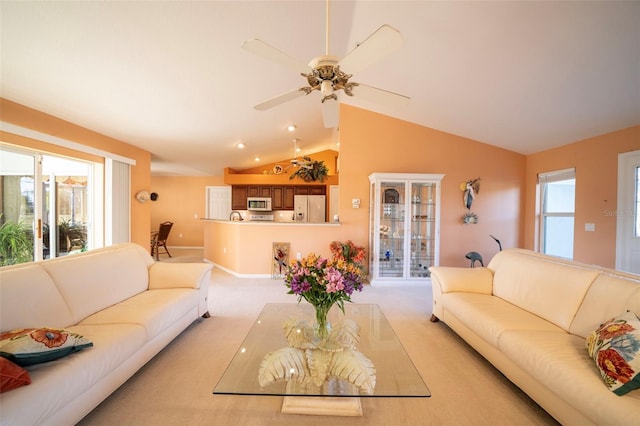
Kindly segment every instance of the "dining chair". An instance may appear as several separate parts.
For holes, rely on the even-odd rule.
[[[161,246],[169,257],[171,257],[166,244],[169,234],[173,225],[173,222],[167,221],[160,224],[158,232],[153,232],[151,236],[151,255],[154,256],[155,255],[156,260],[159,260],[159,250]]]

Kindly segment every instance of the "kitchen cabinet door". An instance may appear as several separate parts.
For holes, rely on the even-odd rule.
[[[276,210],[280,210],[284,209],[284,187],[280,186],[273,186],[271,189],[272,205],[272,209]]]
[[[294,210],[295,188],[293,187],[284,187],[283,200],[283,209],[286,210]]]
[[[232,210],[246,210],[247,204],[247,186],[237,186],[235,184],[232,188]]]
[[[260,197],[260,187],[258,186],[248,186],[247,189],[247,197]]]
[[[326,187],[324,186],[313,186],[309,187],[309,195],[326,195]]]
[[[259,197],[261,197],[270,198],[272,195],[272,187],[270,186],[259,186]]]

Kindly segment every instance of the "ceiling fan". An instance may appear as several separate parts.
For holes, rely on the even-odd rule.
[[[295,138],[293,139],[294,145],[294,158],[290,160],[289,164],[285,167],[279,164],[274,167],[274,173],[279,174],[285,172],[292,167],[299,167],[307,169],[313,169],[311,158],[303,155],[302,159],[298,159],[298,148],[297,143],[299,139]]]
[[[387,106],[394,107],[405,106],[411,99],[402,95],[359,83],[349,81],[353,74],[346,74],[342,68],[352,73],[356,73],[400,48],[403,42],[401,34],[397,30],[386,24],[379,28],[342,59],[336,57],[329,54],[329,0],[326,1],[326,44],[325,55],[314,58],[307,65],[259,39],[254,38],[246,41],[242,44],[242,48],[250,52],[282,65],[299,73],[306,78],[308,86],[304,86],[271,99],[254,106],[258,110],[266,110],[299,97],[318,91],[322,94],[322,107],[324,126],[328,128],[338,127],[339,119],[339,108],[337,92],[341,90],[348,96],[355,96]]]

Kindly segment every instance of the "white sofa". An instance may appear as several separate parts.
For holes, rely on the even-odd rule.
[[[640,425],[640,388],[618,397],[606,387],[593,359],[589,356],[586,346],[586,337],[602,323],[629,310],[640,315],[640,282],[637,276],[561,260],[522,249],[510,249],[498,253],[485,268],[432,267],[433,314],[432,321],[441,320],[445,323],[551,415],[564,425]]]
[[[26,367],[31,378],[31,384],[0,394],[0,424],[5,425],[72,425],[79,421],[200,316],[208,316],[207,300],[210,264],[200,263],[155,263],[145,248],[138,245],[127,243],[60,258],[0,268],[0,328],[3,332],[24,328],[63,328],[79,334],[90,340],[94,346],[54,361]]]

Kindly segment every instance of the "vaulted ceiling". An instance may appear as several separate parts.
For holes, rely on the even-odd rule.
[[[292,138],[298,138],[302,154],[335,147],[340,133],[323,127],[319,94],[315,92],[266,111],[256,111],[252,106],[305,84],[305,77],[241,49],[243,41],[256,37],[306,63],[325,51],[325,1],[136,1],[73,2],[56,0],[44,2],[1,1],[1,53],[0,96],[151,151],[153,175],[221,175],[223,167],[251,168],[257,155],[263,164],[293,156]],[[401,31],[404,47],[355,75],[351,80],[412,97],[409,105],[398,110],[341,95],[339,101],[525,154],[536,152],[640,123],[640,2],[524,1],[498,2],[364,1],[333,1],[330,5],[330,53],[342,58],[384,23]],[[293,134],[285,130],[289,123],[298,126]],[[240,141],[247,146],[243,151],[235,148]]]

